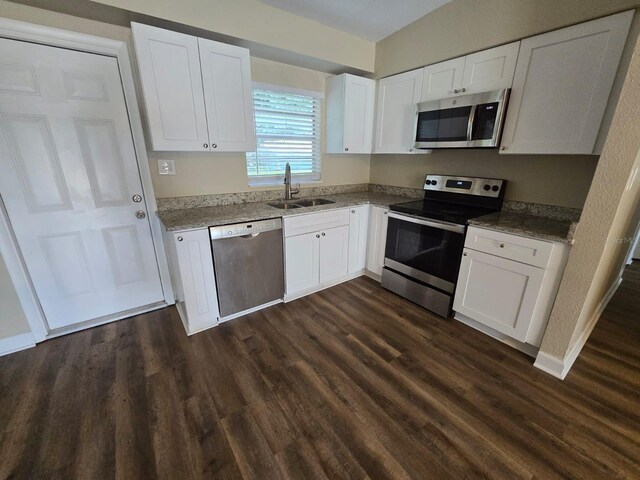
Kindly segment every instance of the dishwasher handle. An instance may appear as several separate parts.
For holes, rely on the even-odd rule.
[[[225,238],[241,237],[248,238],[251,236],[256,236],[261,233],[276,230],[282,230],[282,218],[273,218],[270,219],[225,225],[213,227],[209,228],[211,240],[217,240]]]

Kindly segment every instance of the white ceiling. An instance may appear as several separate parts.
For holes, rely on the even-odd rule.
[[[376,42],[382,39],[452,0],[260,0],[264,3],[288,12],[311,19],[323,24],[352,34],[365,39]]]

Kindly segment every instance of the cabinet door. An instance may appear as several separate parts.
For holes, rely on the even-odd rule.
[[[415,135],[416,107],[421,100],[423,68],[382,79],[378,82],[376,128],[374,148],[374,153],[412,153]]]
[[[319,257],[320,253],[319,249],[320,237],[320,233],[312,233],[285,238],[286,288],[286,292],[289,297],[296,293],[311,289],[318,286],[320,282],[319,275],[319,268],[320,264]]]
[[[381,275],[384,264],[384,258],[385,252],[388,217],[388,209],[374,206],[371,210],[371,215],[370,219],[368,245],[367,262],[366,269],[377,275]]]
[[[626,39],[633,12],[624,12],[618,14],[522,40],[516,68],[500,153],[537,154],[592,154]]]
[[[320,283],[325,284],[330,283],[347,275],[348,269],[349,235],[349,226],[343,226],[324,230],[320,234],[320,256],[319,269]]]
[[[179,33],[132,22],[132,30],[144,98],[149,134],[153,150],[176,151],[207,151],[209,143],[197,38]]]
[[[486,50],[469,55],[465,57],[465,62],[462,86],[467,94],[479,93],[507,88],[511,88],[517,60],[520,43],[520,41]]]
[[[423,69],[423,79],[421,97],[421,102],[456,96],[461,93],[465,60],[465,56],[428,66]]]
[[[373,126],[375,94],[375,81],[347,74],[345,80],[344,103],[344,122],[343,127],[344,131],[343,144],[344,151],[348,153],[371,153],[372,147]]]
[[[454,300],[454,310],[482,324],[522,342],[526,339],[540,294],[544,273],[543,269],[467,249],[465,249],[462,259],[459,277]]]
[[[350,208],[349,238],[348,265],[348,273],[352,274],[364,269],[366,264],[366,257],[368,230],[369,216],[370,207],[366,205]]]
[[[177,255],[177,266],[182,288],[177,289],[184,297],[178,299],[184,301],[184,308],[186,312],[189,332],[192,333],[207,326],[215,325],[219,318],[219,311],[209,233],[207,229],[201,229],[192,231],[172,234]]]
[[[255,151],[256,146],[252,96],[252,89],[249,50],[243,48],[205,39],[198,38],[203,85],[211,151],[229,151],[234,152]]]

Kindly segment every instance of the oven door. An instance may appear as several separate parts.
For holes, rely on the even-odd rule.
[[[384,263],[386,267],[425,283],[445,292],[454,293],[455,285],[458,276],[464,243],[465,226],[390,212],[388,224]]]

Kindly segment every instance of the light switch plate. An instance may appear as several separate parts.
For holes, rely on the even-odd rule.
[[[158,170],[160,175],[175,175],[176,173],[174,160],[158,159]]]

